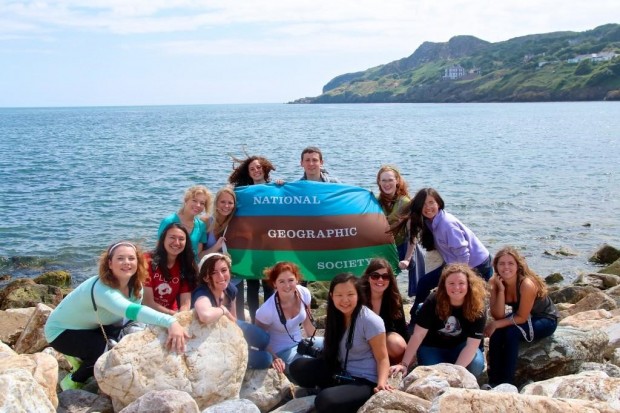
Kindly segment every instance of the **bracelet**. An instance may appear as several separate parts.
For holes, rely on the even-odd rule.
[[[220,308],[222,311],[222,316],[225,316],[225,312],[224,307],[220,307]]]
[[[409,364],[408,364],[403,361],[402,360],[399,364],[404,367],[405,367],[406,370],[408,370],[409,366]]]

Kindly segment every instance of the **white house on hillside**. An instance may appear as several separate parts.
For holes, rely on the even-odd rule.
[[[462,66],[458,65],[453,65],[443,70],[444,74],[443,78],[445,79],[449,79],[453,80],[461,78],[465,76],[466,72],[464,68]]]

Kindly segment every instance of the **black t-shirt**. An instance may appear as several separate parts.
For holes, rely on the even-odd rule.
[[[451,313],[446,320],[441,320],[436,312],[436,306],[437,302],[435,293],[432,293],[424,303],[416,317],[416,324],[429,330],[422,343],[423,346],[443,348],[452,348],[464,342],[470,337],[476,339],[483,339],[483,332],[486,321],[486,312],[472,322],[464,318],[461,307],[451,307]]]

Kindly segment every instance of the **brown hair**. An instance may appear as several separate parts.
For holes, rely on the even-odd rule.
[[[529,278],[534,283],[537,288],[536,298],[543,298],[547,296],[548,290],[544,281],[540,276],[530,269],[526,262],[524,257],[512,246],[506,246],[498,251],[495,255],[493,261],[493,267],[495,274],[499,274],[497,267],[499,260],[502,256],[509,255],[516,261],[517,267],[517,286],[525,278]]]
[[[467,264],[450,264],[445,267],[442,272],[440,278],[436,295],[437,301],[436,313],[440,319],[447,319],[451,313],[451,306],[446,287],[446,279],[452,274],[457,273],[461,273],[466,276],[468,285],[468,290],[463,302],[463,316],[469,321],[473,321],[484,314],[486,304],[485,300],[487,295],[486,285],[483,279],[473,270]]]
[[[118,280],[112,273],[109,262],[114,256],[115,251],[121,246],[128,246],[134,249],[137,259],[137,269],[135,274],[130,279],[128,285],[131,292],[137,299],[142,297],[141,293],[143,285],[148,276],[148,272],[145,259],[142,251],[139,247],[128,241],[120,241],[109,246],[101,255],[99,261],[99,278],[101,282],[112,288],[118,289],[120,288],[120,284]]]
[[[228,179],[228,182],[235,187],[242,186],[253,185],[254,182],[249,173],[249,166],[253,161],[257,160],[261,166],[264,174],[265,182],[270,182],[270,172],[277,170],[270,161],[264,157],[260,156],[251,156],[242,160],[233,157],[233,165],[237,164]]]
[[[198,281],[200,285],[205,285],[211,289],[212,283],[211,275],[214,271],[216,263],[220,261],[226,262],[229,272],[232,278],[231,270],[232,264],[231,258],[229,256],[219,253],[212,253],[208,254],[201,260],[199,272],[199,279]],[[207,276],[207,281],[203,280]]]
[[[370,274],[380,269],[386,269],[389,276],[389,286],[385,291],[382,298],[382,304],[383,306],[383,300],[387,300],[388,313],[392,319],[401,318],[403,315],[401,311],[402,307],[402,300],[392,268],[388,261],[382,258],[373,258],[370,262],[362,275],[360,279],[361,286],[369,303],[371,298],[371,290],[369,278]]]

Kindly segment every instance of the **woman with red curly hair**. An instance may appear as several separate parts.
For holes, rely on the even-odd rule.
[[[391,366],[391,374],[401,371],[406,373],[413,362],[417,360],[419,365],[434,365],[440,363],[451,363],[465,367],[476,377],[480,375],[484,368],[484,357],[480,347],[486,320],[485,298],[486,294],[485,282],[466,264],[450,264],[443,269],[436,293],[432,293],[423,304],[417,316],[415,328],[400,365]]]
[[[99,275],[86,280],[64,298],[49,316],[44,329],[46,339],[54,349],[66,355],[81,358],[81,365],[76,370],[66,376],[60,383],[62,390],[80,388],[94,373],[94,364],[105,351],[107,343],[106,336],[115,340],[121,329],[124,318],[168,328],[168,337],[166,345],[171,351],[184,352],[185,342],[189,335],[173,316],[159,312],[141,304],[143,293],[143,285],[148,275],[142,251],[135,245],[127,241],[121,241],[110,246],[101,256],[99,266]]]

